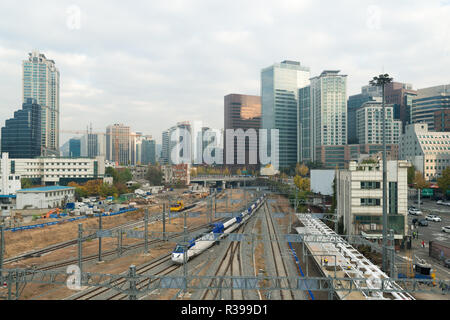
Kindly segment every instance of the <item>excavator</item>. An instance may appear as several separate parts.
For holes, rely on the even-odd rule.
[[[41,218],[44,219],[49,218],[52,214],[56,214],[56,216],[59,216],[62,211],[61,209],[57,208],[55,209],[53,209],[47,212],[47,214],[42,215]]]

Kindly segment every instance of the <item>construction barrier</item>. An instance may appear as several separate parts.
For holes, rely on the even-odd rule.
[[[27,230],[46,227],[47,226],[55,225],[61,223],[70,222],[78,220],[87,218],[87,216],[79,216],[81,217],[77,217],[64,220],[51,222],[40,224],[25,226],[13,228],[6,228],[5,231],[11,231],[13,232]],[[103,213],[102,216],[112,216],[117,215],[128,212],[138,210],[135,208],[130,208],[126,209],[123,209],[109,214]],[[95,214],[94,216],[99,216],[99,214]]]

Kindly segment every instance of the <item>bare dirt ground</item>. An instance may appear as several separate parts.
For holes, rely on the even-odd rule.
[[[150,256],[145,256],[141,253],[126,254],[120,257],[114,256],[108,259],[103,264],[87,263],[83,266],[83,271],[113,274],[118,274],[128,270],[131,264],[140,265],[164,254],[170,254],[175,244],[169,241],[150,246]],[[32,245],[33,249],[42,248],[52,244],[77,238],[78,223],[68,223],[63,225],[49,227],[45,230],[28,230],[29,234],[25,235],[25,240],[28,244],[38,241],[40,245]],[[47,300],[62,299],[75,293],[64,286],[33,284],[28,284],[22,294],[20,299],[38,299]],[[75,245],[45,255],[41,257],[28,259],[18,263],[8,265],[8,267],[15,268],[45,265],[51,263],[77,257],[78,249]],[[104,229],[111,228],[132,220],[143,219],[144,213],[142,209],[138,212],[132,212],[112,217],[106,217],[102,219]],[[166,232],[183,232],[184,221],[183,217],[170,218],[170,224],[166,221]],[[83,245],[83,256],[98,254],[98,240],[96,240],[86,241]],[[203,225],[207,222],[206,215],[198,217],[187,217],[188,229]],[[105,237],[102,241],[102,251],[113,250],[117,248],[117,239]],[[83,228],[95,230],[98,226],[97,218],[90,220],[84,220]],[[162,222],[158,221],[149,224],[149,231],[162,231]],[[23,245],[16,245],[12,251],[17,254],[24,251],[30,251],[30,248]],[[228,211],[235,211],[242,207],[242,203],[228,204]],[[143,240],[129,239],[123,237],[122,245],[134,244]],[[171,291],[166,294],[153,297],[157,299],[168,299],[176,293]],[[226,204],[222,202],[217,202],[217,212],[225,212]],[[12,233],[8,241],[23,241],[21,238]],[[148,209],[153,214],[161,211],[159,205]],[[232,199],[243,198],[243,194],[233,193]],[[206,212],[206,205],[193,210],[199,212]],[[19,238],[14,239],[14,235]]]

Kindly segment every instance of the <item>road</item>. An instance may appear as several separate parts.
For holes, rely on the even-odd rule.
[[[439,241],[450,245],[450,233],[445,233],[440,230],[444,226],[450,226],[450,207],[436,204],[436,201],[422,198],[423,204],[419,206],[424,215],[420,216],[416,216],[408,215],[408,225],[411,226],[413,218],[424,219],[429,214],[434,214],[440,216],[442,220],[441,222],[428,221],[428,227],[418,227],[418,239],[413,240],[413,244],[414,254],[418,257],[425,260],[433,266],[436,271],[436,276],[441,279],[450,279],[450,269],[444,267],[442,262],[441,262],[428,256],[429,245],[429,241]],[[409,199],[409,206],[419,207],[415,200]],[[421,243],[423,240],[425,243],[425,248],[422,248]]]

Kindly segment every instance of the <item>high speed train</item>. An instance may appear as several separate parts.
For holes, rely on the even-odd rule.
[[[265,195],[263,195],[254,202],[249,208],[242,212],[237,216],[230,219],[223,223],[216,223],[212,224],[212,231],[196,238],[190,240],[187,249],[186,262],[190,259],[200,254],[212,246],[215,242],[231,233],[251,217],[253,213],[257,211],[264,201]],[[172,253],[172,261],[175,263],[180,264],[184,263],[184,246],[177,244]]]

